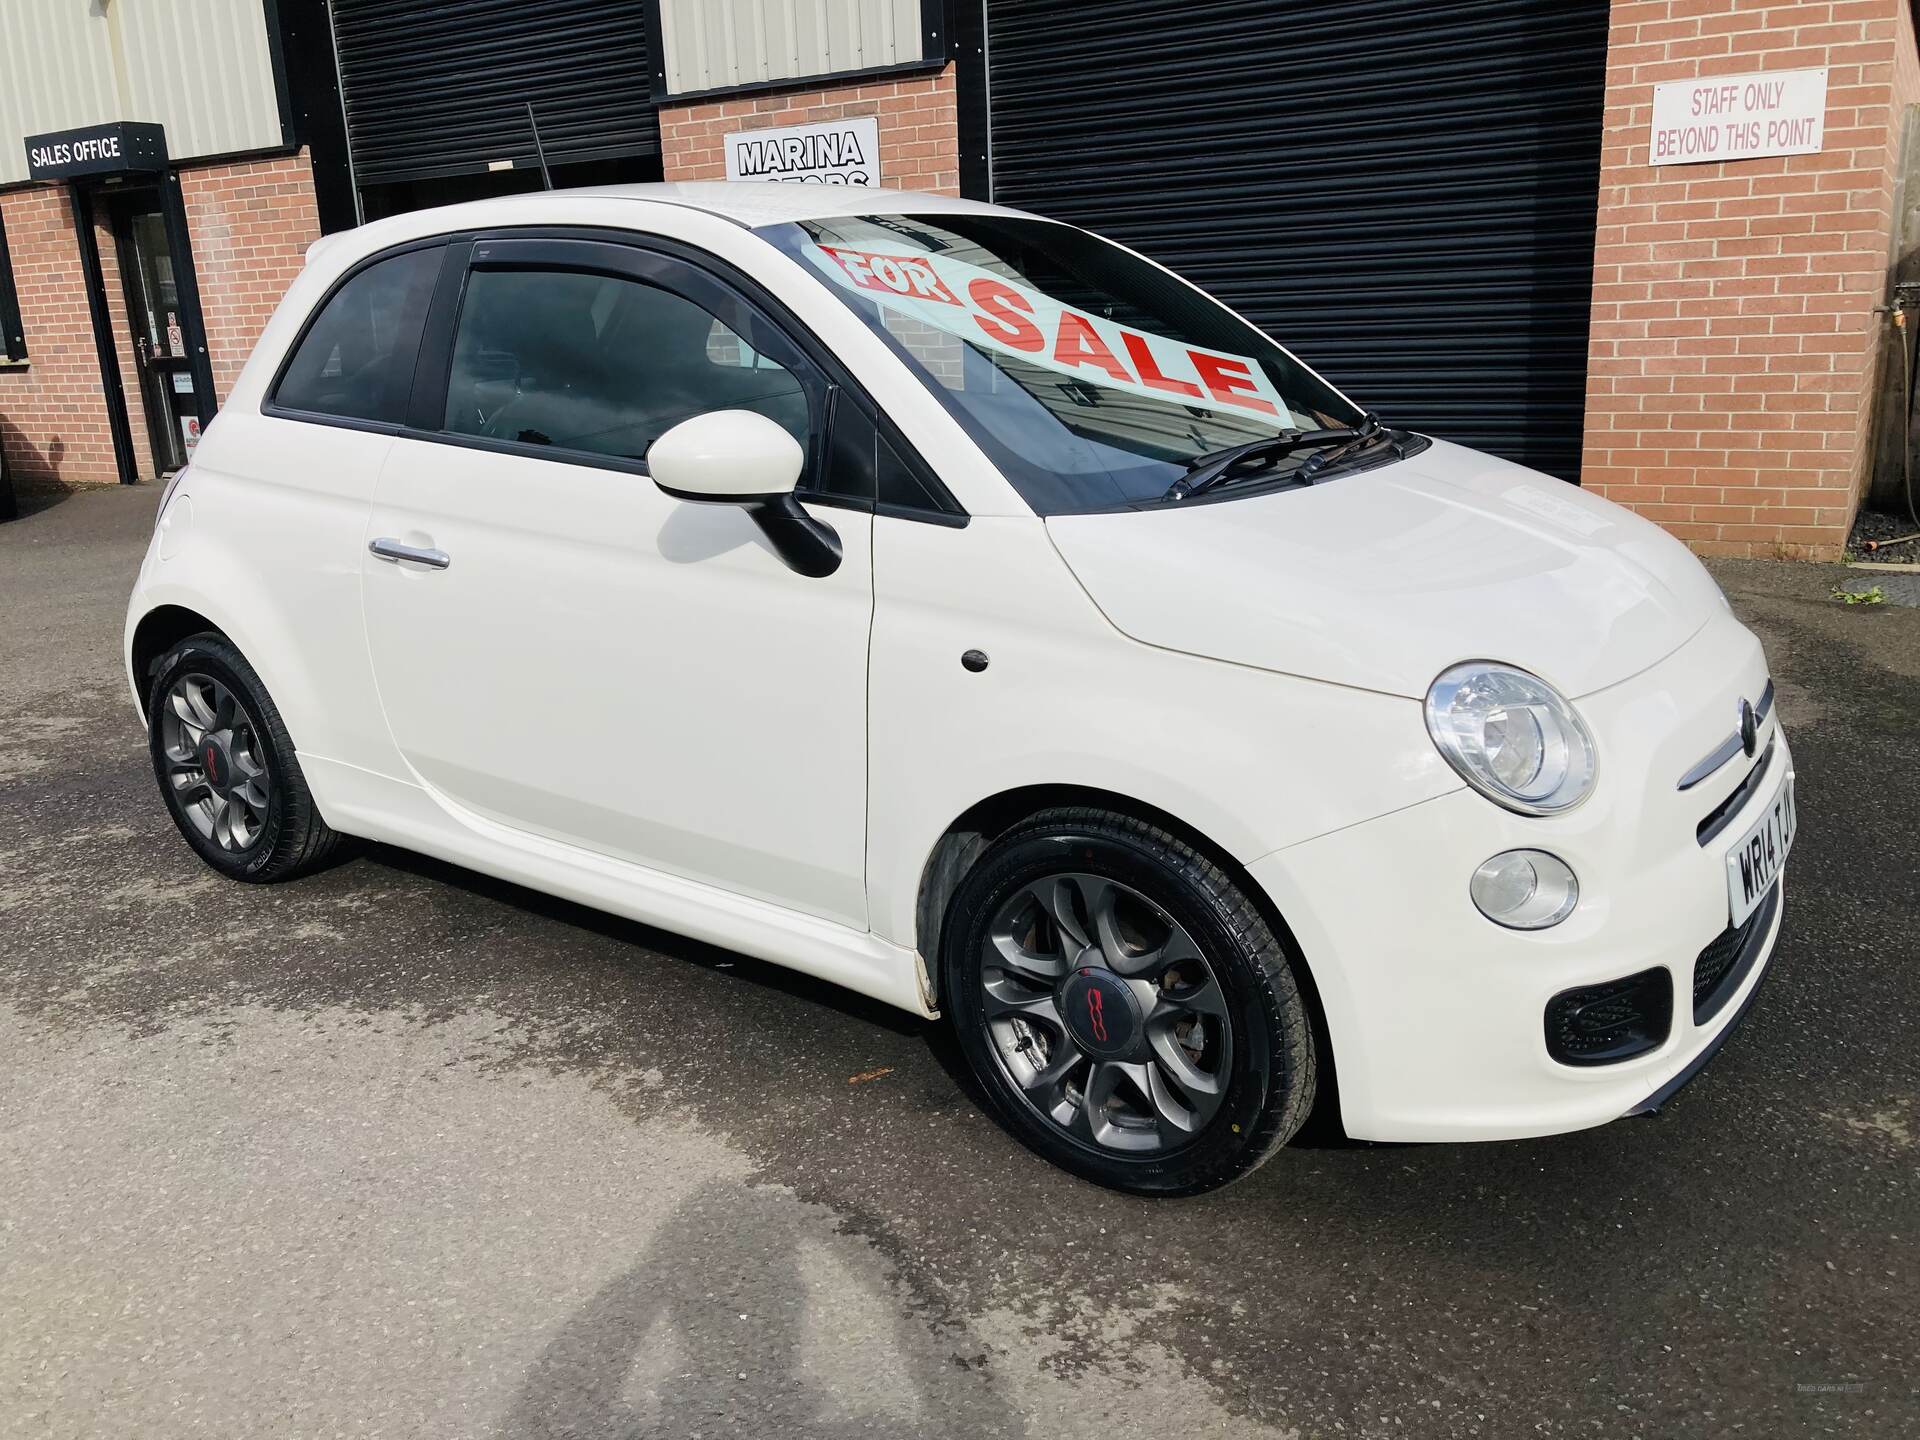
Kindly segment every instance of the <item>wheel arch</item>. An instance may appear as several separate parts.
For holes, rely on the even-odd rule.
[[[129,672],[141,712],[145,714],[149,707],[157,663],[179,642],[194,634],[212,632],[235,644],[224,628],[200,612],[183,605],[161,604],[146,612],[136,624],[129,642]]]
[[[927,986],[935,1009],[944,999],[945,976],[940,949],[951,903],[963,880],[998,838],[1028,818],[1043,811],[1064,806],[1091,806],[1148,823],[1174,834],[1219,866],[1251,899],[1282,944],[1307,1007],[1315,1044],[1324,1063],[1309,1132],[1337,1135],[1339,1111],[1337,1062],[1314,969],[1293,931],[1266,888],[1228,850],[1176,814],[1118,792],[1074,784],[1034,784],[1005,790],[980,800],[954,818],[935,843],[923,866],[916,906],[916,946],[927,974]]]
[[[302,658],[299,621],[255,569],[238,564],[228,548],[212,544],[204,528],[194,536],[196,550],[166,562],[165,574],[150,579],[137,593],[138,618],[130,611],[123,647],[129,679],[144,719],[153,678],[151,667],[174,643],[202,630],[218,634],[248,661],[273,699],[289,731],[303,751],[320,737],[319,753],[326,753],[327,706],[322,703],[311,668]]]

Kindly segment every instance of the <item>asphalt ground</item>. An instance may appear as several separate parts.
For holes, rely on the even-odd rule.
[[[1552,1140],[1479,1146],[1293,1148],[1238,1187],[1196,1201],[1149,1203],[1102,1192],[1037,1162],[978,1113],[938,1030],[770,967],[383,848],[292,886],[226,884],[197,863],[161,809],[117,656],[124,604],[158,497],[147,488],[74,494],[0,528],[0,1436],[1444,1436],[1909,1435],[1920,1432],[1920,900],[1920,610],[1834,603],[1836,568],[1738,563],[1715,572],[1767,643],[1796,753],[1801,824],[1775,971],[1739,1035],[1663,1115]]]

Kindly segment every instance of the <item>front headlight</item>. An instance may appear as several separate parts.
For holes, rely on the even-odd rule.
[[[1593,789],[1596,756],[1591,736],[1571,705],[1544,681],[1525,671],[1495,662],[1475,661],[1452,666],[1435,680],[1425,700],[1425,718],[1432,740],[1454,769],[1471,785],[1496,803],[1525,815],[1547,815],[1563,812],[1581,803]]]

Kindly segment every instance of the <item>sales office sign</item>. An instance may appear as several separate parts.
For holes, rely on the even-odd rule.
[[[1652,165],[1719,162],[1820,152],[1823,146],[1828,70],[1817,69],[1700,78],[1655,86],[1650,154]]]
[[[54,181],[133,172],[150,172],[164,169],[168,161],[164,128],[158,124],[114,122],[106,124],[26,136],[25,141],[29,178],[38,181]]]

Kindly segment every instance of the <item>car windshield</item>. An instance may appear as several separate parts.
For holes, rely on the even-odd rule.
[[[899,354],[1042,516],[1158,503],[1198,458],[1284,433],[1354,425],[1362,412],[1268,337],[1168,272],[1086,231],[1044,220],[981,214],[847,216],[767,226],[758,232],[814,273]]]

